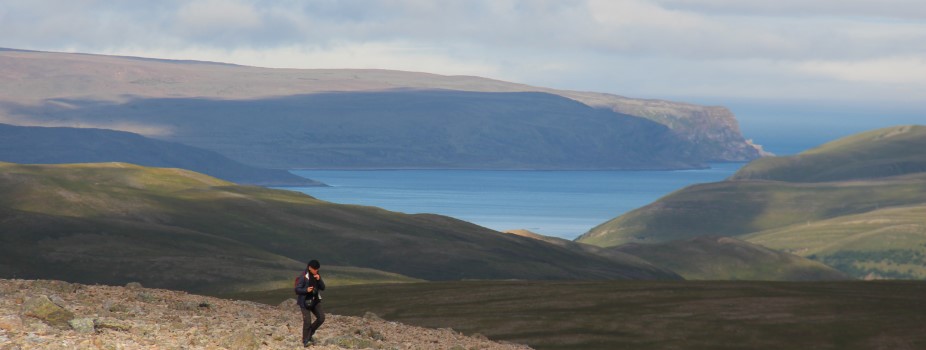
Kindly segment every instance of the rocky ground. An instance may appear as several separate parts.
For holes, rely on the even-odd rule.
[[[0,350],[35,349],[301,349],[301,315],[293,300],[275,307],[251,302],[220,299],[167,290],[144,288],[136,283],[122,287],[74,284],[60,281],[38,280],[0,280]],[[450,329],[425,329],[382,320],[371,313],[364,317],[328,315],[326,322],[316,335],[315,349],[530,349],[523,345],[494,342],[480,336],[468,337]]]

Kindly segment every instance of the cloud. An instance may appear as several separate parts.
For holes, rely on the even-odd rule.
[[[849,16],[853,17],[912,20],[926,19],[926,3],[920,0],[882,0],[878,1],[864,0],[787,0],[765,1],[721,0],[653,0],[653,2],[670,9],[680,10],[718,15],[740,15],[760,17],[774,16],[779,17],[840,17]]]
[[[922,60],[926,55],[926,2],[919,0],[792,0],[770,1],[712,0],[285,0],[171,0],[149,1],[62,0],[3,0],[0,6],[0,47],[222,61],[259,66],[307,68],[381,68],[483,76],[554,87],[601,91],[642,97],[681,96],[801,96],[838,99],[848,96],[922,96],[926,88]]]
[[[802,63],[798,66],[800,70],[813,74],[823,75],[847,82],[854,82],[880,84],[921,84],[926,81],[926,56],[921,57],[894,57],[857,61],[811,61]]]

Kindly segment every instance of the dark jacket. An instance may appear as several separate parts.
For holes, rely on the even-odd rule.
[[[307,270],[297,278],[295,284],[295,292],[298,296],[297,303],[301,308],[305,309],[311,307],[320,302],[321,298],[319,292],[325,290],[325,286],[324,281],[320,278],[316,280]],[[307,288],[311,286],[315,287],[311,293],[307,292]],[[309,278],[305,278],[307,274]],[[308,304],[306,300],[310,301]]]

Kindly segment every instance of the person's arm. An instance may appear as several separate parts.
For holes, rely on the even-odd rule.
[[[304,276],[300,276],[297,283],[296,284],[295,289],[295,293],[299,295],[308,295],[309,293],[307,289],[308,280]]]
[[[317,284],[316,282],[317,288],[317,289],[321,291],[325,290],[325,284],[320,275],[316,274],[317,278],[316,276]]]

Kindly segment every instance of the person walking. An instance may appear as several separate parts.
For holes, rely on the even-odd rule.
[[[325,314],[321,306],[321,299],[320,291],[326,290],[324,282],[319,274],[320,264],[318,260],[311,260],[307,265],[305,272],[296,279],[295,286],[295,292],[298,296],[297,302],[301,310],[303,321],[302,342],[305,347],[307,347],[314,342],[313,336],[318,329],[325,321]],[[316,319],[312,323],[312,317],[313,313]]]

